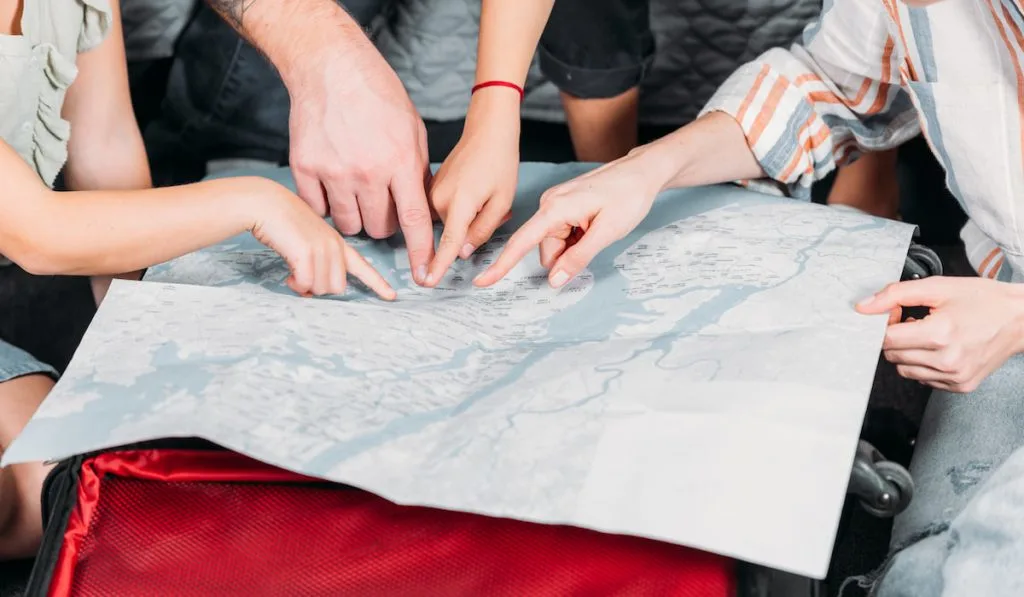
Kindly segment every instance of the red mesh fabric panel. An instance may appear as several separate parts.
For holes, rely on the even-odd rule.
[[[429,509],[397,506],[364,492],[304,484],[173,481],[165,482],[107,475],[99,483],[98,499],[81,523],[89,528],[78,544],[73,566],[62,571],[74,578],[58,578],[52,586],[80,597],[160,596],[173,595],[417,596],[421,595],[544,596],[592,595],[718,597],[733,594],[732,568],[726,559],[652,541],[597,533],[573,528],[539,525]]]

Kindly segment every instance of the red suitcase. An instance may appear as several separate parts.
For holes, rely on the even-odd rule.
[[[426,508],[398,506],[365,492],[296,475],[229,452],[212,450],[139,448],[75,458],[61,463],[48,479],[45,498],[46,536],[29,585],[28,595],[98,597],[186,595],[419,596],[423,595],[540,596],[603,595],[631,596],[723,597],[736,595],[735,564],[728,559],[664,543],[561,526],[550,526]]]

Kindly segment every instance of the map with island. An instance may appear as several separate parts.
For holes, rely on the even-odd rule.
[[[899,278],[914,227],[850,212],[723,186],[665,192],[637,231],[599,255],[586,272],[559,290],[551,289],[534,253],[491,289],[476,289],[469,282],[493,260],[510,233],[533,213],[542,191],[593,166],[523,164],[512,220],[470,260],[458,261],[436,290],[415,286],[401,241],[351,240],[400,293],[397,302],[383,302],[354,285],[344,297],[300,299],[283,284],[288,271],[278,256],[247,235],[150,269],[143,282],[115,282],[64,377],[4,458],[4,463],[57,458],[155,438],[200,437],[277,466],[365,489],[397,502],[636,535],[678,543],[814,577],[825,575],[885,327],[885,318],[856,314],[853,304]],[[288,169],[258,172],[291,186]]]

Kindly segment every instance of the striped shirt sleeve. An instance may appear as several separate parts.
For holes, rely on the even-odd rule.
[[[739,182],[760,190],[807,198],[812,183],[865,151],[882,150],[898,146],[920,132],[911,99],[899,86],[902,55],[892,34],[891,20],[884,0],[825,0],[821,16],[806,27],[802,41],[788,49],[771,49],[730,75],[700,114],[719,111],[729,114],[743,127],[749,145],[770,180]]]

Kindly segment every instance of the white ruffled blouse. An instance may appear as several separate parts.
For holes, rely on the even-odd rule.
[[[60,116],[66,92],[77,76],[76,55],[98,46],[109,32],[112,24],[111,8],[107,0],[26,0],[23,6],[22,35],[0,35],[0,135],[40,176],[50,187],[67,159],[67,145],[71,130],[70,124]]]

